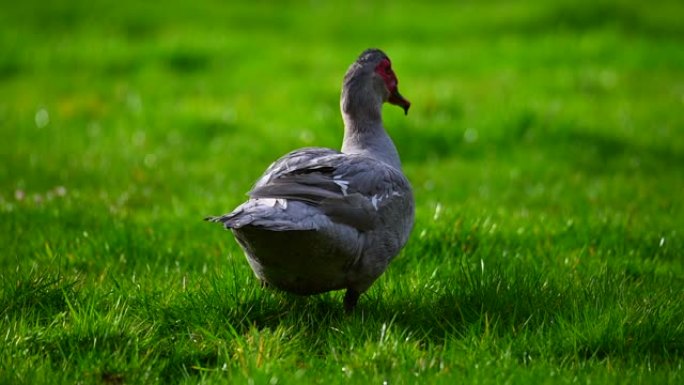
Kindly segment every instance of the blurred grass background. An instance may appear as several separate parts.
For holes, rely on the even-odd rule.
[[[299,2],[149,2],[79,1],[3,2],[0,16],[0,226],[3,326],[7,348],[0,355],[3,378],[13,383],[84,378],[86,382],[129,383],[290,379],[294,371],[311,382],[374,381],[410,382],[413,375],[428,381],[543,383],[554,372],[564,381],[638,383],[646,379],[675,383],[680,379],[684,334],[682,239],[684,178],[684,3],[620,1]],[[337,293],[302,301],[255,288],[249,269],[230,236],[200,219],[232,209],[267,165],[283,153],[300,146],[339,147],[342,126],[337,106],[343,73],[363,48],[380,47],[391,57],[404,95],[414,104],[407,118],[399,108],[385,108],[385,123],[396,142],[417,197],[417,223],[410,245],[361,302],[360,315],[348,320],[337,313]]]

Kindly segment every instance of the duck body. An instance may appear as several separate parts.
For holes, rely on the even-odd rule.
[[[324,148],[302,148],[286,154],[271,165],[258,180],[248,194],[250,198],[230,213],[209,220],[222,223],[232,231],[256,276],[265,284],[296,294],[307,295],[342,289],[347,289],[344,301],[345,309],[352,310],[359,298],[385,270],[390,262],[406,244],[414,222],[414,198],[410,183],[402,172],[397,150],[382,125],[380,110],[384,101],[401,105],[407,111],[409,104],[398,92],[393,72],[381,74],[389,60],[380,50],[366,50],[350,68],[345,77],[341,101],[342,114],[345,122],[345,134],[341,151]]]

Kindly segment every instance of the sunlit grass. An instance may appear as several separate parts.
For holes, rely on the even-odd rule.
[[[7,383],[298,383],[483,383],[672,383],[681,383],[684,346],[683,192],[684,132],[683,6],[676,1],[647,4],[625,1],[542,2],[334,4],[307,3],[226,5],[220,2],[165,3],[77,2],[67,4],[22,2],[6,5],[0,13],[0,155],[0,284],[0,339],[0,382]],[[384,112],[386,125],[395,139],[417,198],[417,224],[407,247],[348,317],[341,309],[341,292],[302,298],[260,288],[231,235],[201,220],[207,215],[224,213],[242,201],[254,180],[274,158],[296,147],[315,145],[338,147],[341,135],[338,101],[342,74],[360,51],[370,46],[382,47],[393,60],[403,94],[413,102],[409,116],[389,105]]]

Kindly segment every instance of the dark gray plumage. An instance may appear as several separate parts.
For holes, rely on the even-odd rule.
[[[268,168],[249,193],[249,199],[229,214],[206,219],[222,223],[234,233],[257,277],[264,282],[285,291],[305,295],[341,289],[347,289],[344,302],[346,311],[353,309],[358,299],[385,270],[391,260],[406,243],[414,221],[414,202],[411,186],[403,174],[397,150],[382,124],[381,109],[384,102],[400,105],[406,112],[411,104],[398,93],[398,82],[386,55],[378,49],[370,49],[363,52],[347,71],[344,79],[340,105],[345,125],[342,152],[323,148],[303,148],[286,154]]]

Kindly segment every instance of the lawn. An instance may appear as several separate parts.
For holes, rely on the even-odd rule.
[[[151,384],[156,383],[351,384],[679,384],[684,382],[684,5],[681,1],[435,2],[270,2],[170,1],[158,4],[129,1],[4,1],[0,13],[0,319],[0,384]],[[340,144],[339,90],[345,69],[366,47],[380,47],[391,57],[403,95],[413,102],[408,116],[395,106],[384,107],[385,124],[396,143],[417,200],[417,223],[407,246],[349,316],[342,311],[342,292],[303,298],[260,288],[231,234],[201,219],[233,210],[269,162],[293,148],[315,145],[337,148]]]

